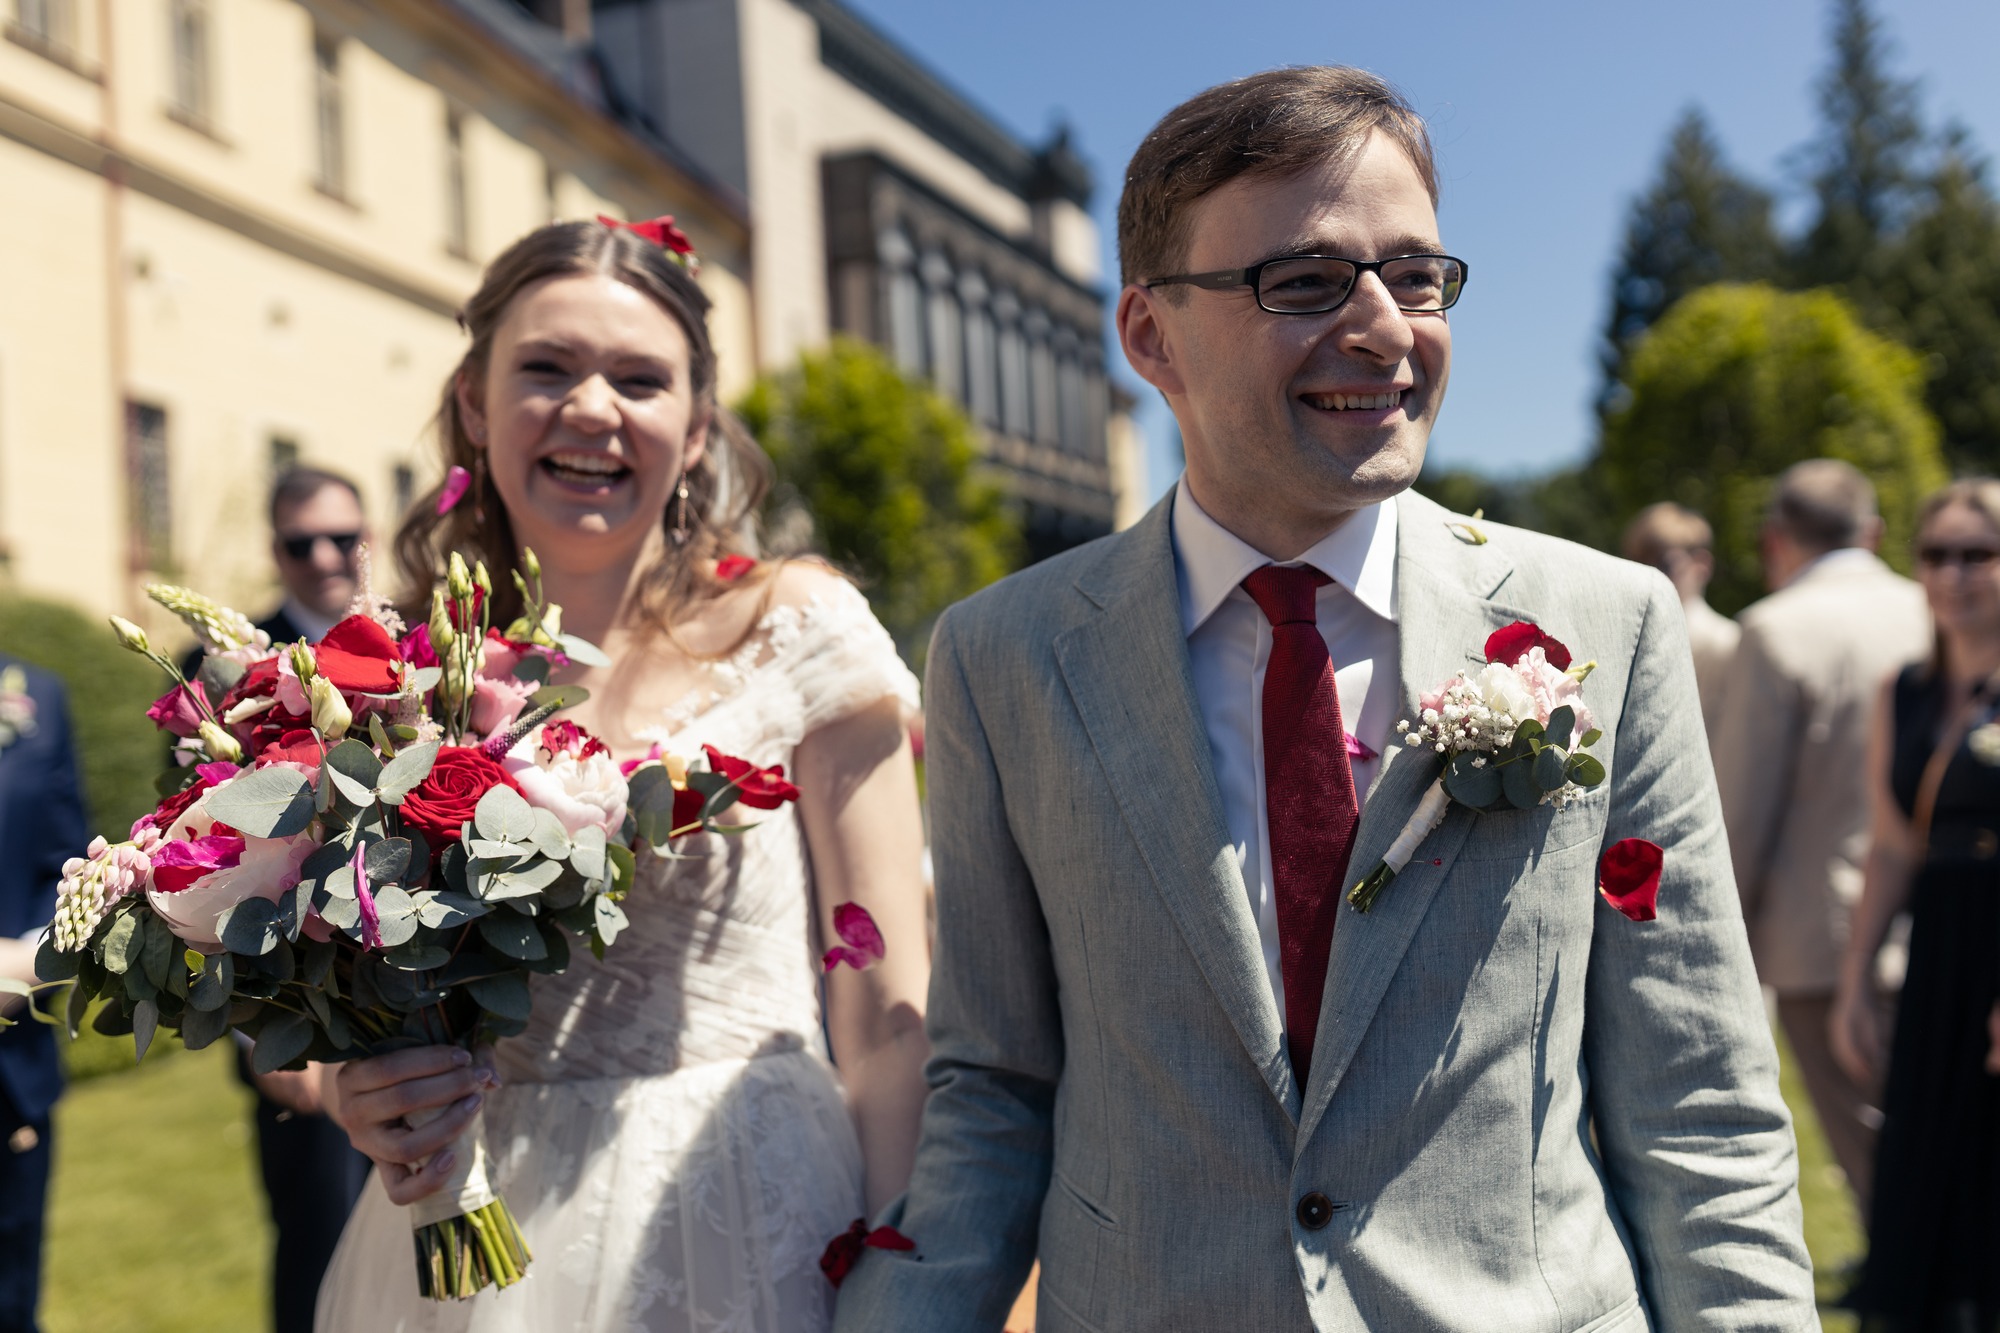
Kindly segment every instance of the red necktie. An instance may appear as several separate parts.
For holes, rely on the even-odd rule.
[[[1262,691],[1262,729],[1266,811],[1290,1055],[1301,1090],[1307,1081],[1338,905],[1360,815],[1330,656],[1316,623],[1315,592],[1330,579],[1311,566],[1266,566],[1245,578],[1243,586],[1271,624],[1273,643]]]

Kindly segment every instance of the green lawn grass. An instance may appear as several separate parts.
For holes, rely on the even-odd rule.
[[[266,1328],[270,1229],[256,1175],[250,1093],[232,1075],[228,1045],[160,1058],[172,1044],[163,1040],[141,1067],[126,1067],[74,1084],[57,1110],[57,1163],[52,1198],[43,1314],[47,1333],[245,1333]],[[1842,1292],[1845,1269],[1863,1250],[1862,1234],[1844,1179],[1835,1165],[1780,1037],[1784,1094],[1797,1120],[1806,1241],[1813,1256],[1826,1333],[1853,1333],[1853,1317],[1825,1307]]]
[[[232,1048],[226,1041],[201,1052],[183,1052],[75,1083],[58,1105],[55,1118],[56,1156],[47,1240],[43,1311],[46,1333],[251,1333],[268,1327],[267,1274],[271,1233],[256,1170],[251,1095],[231,1070]]]

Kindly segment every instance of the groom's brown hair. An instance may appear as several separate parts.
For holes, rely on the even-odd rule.
[[[1357,153],[1373,131],[1380,129],[1407,152],[1436,206],[1438,191],[1432,146],[1424,122],[1402,95],[1375,74],[1346,66],[1307,66],[1276,69],[1213,87],[1176,107],[1156,124],[1131,159],[1118,210],[1118,238],[1122,283],[1142,283],[1180,271],[1190,240],[1189,206],[1230,180],[1247,175],[1285,176]]]

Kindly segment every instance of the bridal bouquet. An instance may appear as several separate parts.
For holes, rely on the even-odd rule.
[[[1418,721],[1400,720],[1396,729],[1407,747],[1427,749],[1439,757],[1442,770],[1382,859],[1347,895],[1356,912],[1366,912],[1407,864],[1421,843],[1443,820],[1452,801],[1476,810],[1531,809],[1547,801],[1560,807],[1607,777],[1602,761],[1585,751],[1601,737],[1580,692],[1595,663],[1573,666],[1568,648],[1525,620],[1496,631],[1485,643],[1486,665],[1475,674],[1463,671],[1421,700]]]
[[[174,683],[148,714],[175,737],[178,765],[160,779],[161,803],[115,845],[100,838],[65,868],[54,922],[39,951],[39,977],[72,984],[65,1018],[73,1033],[98,998],[97,1030],[133,1036],[140,1055],[162,1027],[199,1049],[236,1030],[254,1041],[250,1062],[259,1073],[445,1041],[468,1048],[523,1031],[530,1013],[530,975],[563,971],[576,939],[601,956],[627,923],[621,905],[635,880],[635,847],[661,853],[695,832],[742,832],[719,819],[737,803],[770,810],[798,795],[779,768],[764,770],[711,749],[696,763],[658,751],[621,767],[584,728],[555,715],[588,697],[584,689],[547,684],[553,666],[606,663],[591,644],[560,632],[560,608],[545,603],[532,551],[515,577],[527,612],[502,630],[491,626],[489,574],[454,556],[427,623],[409,627],[365,583],[353,611],[317,644],[273,645],[242,616],[184,588],[157,585],[146,590],[200,636],[206,656],[189,680],[130,622],[112,619],[123,644],[163,667]],[[477,1122],[446,1190],[413,1208],[419,1287],[432,1299],[460,1298],[522,1277],[530,1257],[510,1211],[490,1186]]]

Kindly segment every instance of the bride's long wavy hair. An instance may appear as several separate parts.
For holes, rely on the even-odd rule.
[[[505,572],[516,567],[520,555],[507,510],[460,416],[456,387],[462,377],[475,397],[482,392],[491,361],[493,334],[518,293],[545,278],[577,274],[607,275],[649,296],[681,325],[689,341],[696,420],[710,419],[705,454],[688,472],[684,542],[670,539],[681,517],[672,498],[659,519],[669,537],[659,558],[641,572],[628,610],[634,621],[667,634],[691,604],[721,592],[712,564],[725,555],[759,556],[758,512],[773,480],[772,465],[742,423],[716,403],[717,360],[705,320],[712,304],[689,274],[661,247],[625,229],[596,222],[562,222],[544,226],[522,238],[494,260],[459,317],[471,343],[443,388],[435,427],[445,475],[454,466],[468,469],[474,486],[447,514],[436,513],[443,481],[420,497],[403,521],[393,544],[407,599],[400,609],[413,623],[428,618],[430,594],[454,551],[470,562],[482,559],[495,574],[493,624],[502,626],[522,612],[521,599]]]

